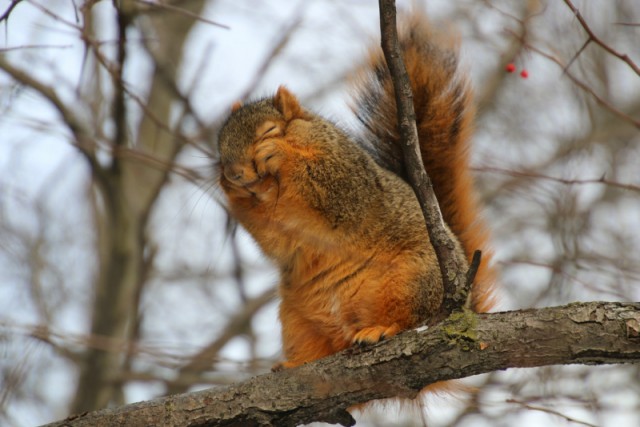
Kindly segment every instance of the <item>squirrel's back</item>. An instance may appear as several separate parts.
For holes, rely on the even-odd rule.
[[[472,95],[468,76],[459,70],[459,61],[455,42],[430,29],[426,17],[418,15],[408,19],[404,27],[399,29],[399,40],[412,89],[418,134],[423,161],[434,188],[444,220],[460,241],[469,260],[475,250],[482,250],[482,261],[472,289],[472,308],[479,312],[488,311],[493,305],[492,288],[496,278],[495,272],[490,265],[491,252],[488,246],[488,234],[483,222],[479,217],[480,210],[476,198],[469,157],[469,141],[472,134],[474,111],[471,101]],[[370,53],[369,60],[357,78],[355,113],[363,126],[359,143],[371,154],[378,164],[407,180],[397,122],[396,104],[393,83],[382,52],[378,49]]]

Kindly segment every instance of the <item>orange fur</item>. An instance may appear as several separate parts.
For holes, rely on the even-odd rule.
[[[294,367],[340,351],[356,343],[372,343],[419,325],[439,310],[443,296],[442,280],[434,251],[429,241],[421,211],[412,190],[402,178],[404,171],[398,161],[400,144],[397,130],[393,89],[381,54],[375,53],[371,57],[362,79],[358,114],[365,128],[362,146],[330,122],[304,109],[293,94],[281,86],[274,97],[235,107],[220,133],[221,185],[227,195],[231,214],[250,232],[266,254],[278,265],[281,274],[280,293],[282,299],[280,313],[285,361],[276,368]],[[472,307],[477,311],[487,311],[492,305],[491,288],[495,280],[495,272],[489,264],[490,256],[486,229],[480,219],[469,166],[468,143],[471,134],[473,111],[470,92],[465,78],[458,74],[455,51],[435,45],[423,18],[414,18],[403,32],[401,40],[413,90],[422,155],[441,207],[442,213],[463,264],[477,248],[483,250],[483,260],[472,289]]]
[[[364,225],[364,231],[372,234],[376,241],[364,240],[361,236],[338,232],[322,213],[310,207],[309,200],[300,194],[312,190],[318,198],[328,197],[329,189],[302,183],[310,165],[326,158],[326,149],[314,144],[314,133],[325,133],[324,123],[313,120],[299,105],[295,97],[284,88],[280,88],[273,102],[283,117],[272,117],[259,123],[242,155],[244,160],[223,165],[221,184],[228,196],[230,211],[254,237],[266,253],[281,265],[283,280],[280,290],[282,301],[280,310],[286,367],[296,366],[341,350],[356,342],[374,342],[416,325],[422,320],[416,315],[418,277],[440,275],[434,267],[436,261],[429,244],[424,238],[426,230],[409,187],[387,172],[380,170],[381,179],[389,180],[393,188],[399,184],[403,202],[406,198],[413,208],[406,223],[392,216],[383,221],[381,216],[363,217],[353,208],[354,220]],[[440,302],[441,290],[434,289],[434,299],[426,299],[425,308],[435,312]],[[353,154],[355,163],[365,156],[354,144],[349,149],[355,152],[336,159],[341,162]],[[398,235],[386,236],[389,226],[398,222]],[[366,193],[367,188],[359,188],[361,181],[354,181],[359,192]],[[343,185],[335,170],[336,186]],[[379,197],[387,197],[381,191]]]

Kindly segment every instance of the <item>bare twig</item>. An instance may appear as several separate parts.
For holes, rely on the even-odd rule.
[[[470,289],[475,279],[481,260],[481,250],[476,250],[473,254],[466,277],[466,285],[467,289]]]
[[[498,173],[508,175],[515,177],[529,178],[545,180],[556,182],[568,185],[583,184],[599,184],[606,185],[624,190],[640,192],[640,186],[631,184],[627,184],[607,179],[603,176],[599,178],[587,179],[568,179],[549,176],[534,172],[520,171],[505,169],[494,167],[483,167],[474,169],[477,171],[493,173]]]
[[[12,2],[7,9],[1,16],[0,14],[0,23],[8,19],[10,15],[14,9],[18,4],[22,2],[22,0],[13,0]]]
[[[555,63],[563,69],[566,76],[577,86],[592,96],[596,102],[621,118],[631,123],[636,127],[640,128],[640,120],[633,118],[610,103],[610,102],[599,95],[588,85],[569,72],[566,65],[562,60],[551,54],[544,51],[539,48],[532,45],[522,39],[520,35],[512,31],[507,30],[508,33],[521,40],[523,44],[526,48]]]
[[[185,15],[198,21],[202,22],[225,29],[231,29],[229,26],[212,21],[190,11],[173,5],[164,3],[148,1],[149,0],[135,0],[136,2],[151,7],[149,8],[163,9]]]
[[[245,303],[242,310],[237,313],[229,319],[225,327],[218,338],[194,355],[188,363],[179,369],[177,378],[168,384],[166,394],[175,394],[187,391],[190,385],[196,383],[200,373],[204,370],[211,366],[213,361],[217,358],[219,352],[233,337],[237,336],[239,331],[245,328],[246,324],[251,321],[256,312],[266,305],[274,296],[274,289],[269,289],[246,303]]]
[[[243,101],[249,97],[265,76],[267,71],[270,66],[279,56],[290,41],[302,22],[303,8],[307,6],[302,2],[295,14],[295,18],[287,25],[278,32],[279,36],[275,43],[272,44],[272,48],[263,61],[256,69],[255,76],[248,87],[243,92],[239,99]]]
[[[577,7],[569,0],[564,0],[565,4],[569,7],[589,37],[585,45],[591,42],[595,43],[609,53],[625,62],[634,72],[640,76],[640,67],[632,61],[628,55],[617,51],[597,37],[584,18]]]
[[[552,409],[539,406],[535,406],[528,403],[524,402],[514,399],[507,399],[506,402],[511,403],[517,404],[527,409],[532,410],[539,411],[555,415],[564,419],[572,423],[583,425],[589,427],[596,427],[596,425],[582,421],[576,419],[567,415],[561,413],[561,412],[553,410]]]
[[[18,82],[30,88],[42,96],[51,103],[61,116],[63,121],[74,137],[76,146],[85,156],[91,165],[92,169],[97,173],[101,169],[96,159],[88,148],[94,144],[89,131],[84,124],[79,121],[76,114],[63,102],[54,89],[32,76],[26,72],[15,67],[8,61],[4,57],[0,56],[0,70],[2,70]]]
[[[74,47],[71,45],[48,45],[42,44],[40,45],[27,45],[15,46],[0,48],[0,53],[4,53],[12,51],[20,51],[32,49],[68,49]]]
[[[95,144],[84,124],[79,121],[76,114],[58,96],[54,89],[41,82],[25,72],[15,67],[0,56],[0,68],[18,82],[34,90],[50,102],[58,111],[63,121],[74,137],[76,146],[90,162],[94,173],[98,174],[102,167],[98,164],[91,148]],[[117,149],[115,145],[107,145],[106,149],[111,149],[115,157],[136,159],[160,171],[171,171],[193,182],[199,181],[201,177],[195,171],[165,161],[156,157],[137,150],[124,147]],[[172,132],[162,121],[156,118],[155,122],[168,132]],[[189,138],[178,136],[182,142],[192,142]],[[142,101],[136,96],[131,97],[143,107]],[[151,113],[145,109],[146,114],[151,115]]]
[[[433,187],[424,167],[420,153],[411,86],[399,44],[396,23],[396,8],[394,0],[379,0],[382,48],[393,82],[404,161],[409,181],[419,201],[426,222],[428,234],[437,256],[444,287],[443,313],[439,313],[445,317],[453,311],[461,308],[466,304],[470,286],[467,282],[466,271],[458,264],[454,245],[447,233]]]

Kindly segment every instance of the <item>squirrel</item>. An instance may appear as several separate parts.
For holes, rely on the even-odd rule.
[[[220,185],[227,197],[229,212],[253,237],[263,251],[279,268],[280,317],[285,361],[273,369],[290,368],[333,354],[355,344],[374,343],[426,322],[440,309],[444,293],[440,270],[417,198],[405,178],[392,81],[381,51],[374,50],[356,80],[355,113],[363,127],[358,134],[350,134],[332,122],[304,108],[288,89],[282,85],[274,96],[245,104],[236,103],[218,135]],[[474,193],[468,150],[474,113],[469,78],[459,70],[456,45],[435,33],[421,16],[411,18],[400,34],[400,42],[412,88],[422,157],[458,255],[468,261],[478,248],[484,255],[472,286],[470,307],[481,313],[491,308],[495,271],[489,264],[488,236]]]

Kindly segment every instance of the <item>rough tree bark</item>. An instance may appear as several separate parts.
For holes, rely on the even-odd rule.
[[[263,425],[294,426],[315,421],[353,425],[353,419],[346,410],[350,406],[375,399],[392,398],[413,398],[424,387],[435,382],[515,367],[532,367],[559,364],[589,364],[640,363],[640,303],[619,303],[589,302],[557,307],[485,314],[477,314],[469,311],[453,316],[438,326],[407,331],[390,340],[363,348],[352,348],[340,353],[297,368],[259,376],[233,386],[177,395],[74,416],[47,426],[141,426],[154,425],[177,426],[259,426]]]

